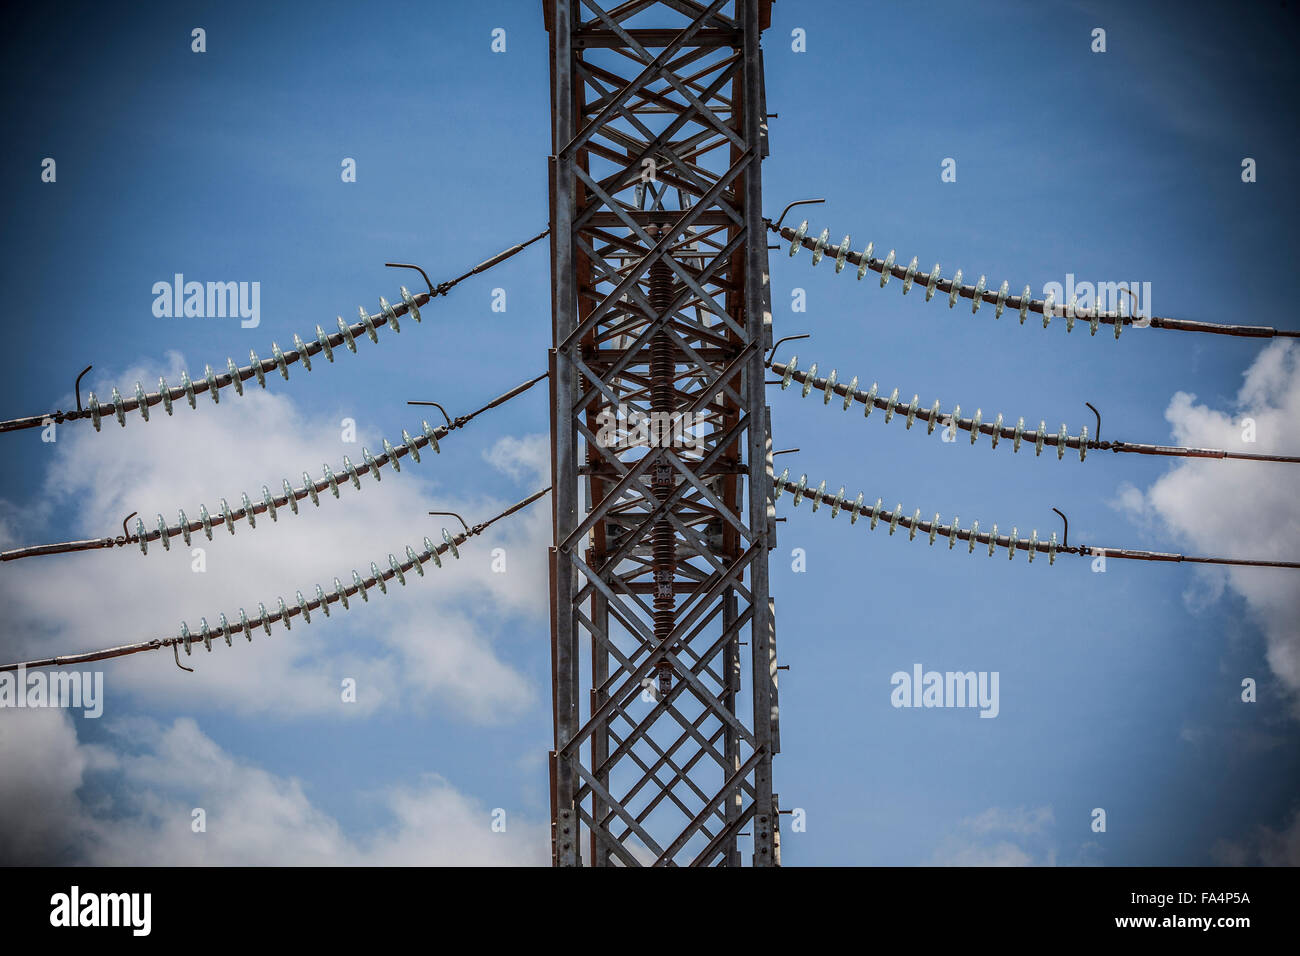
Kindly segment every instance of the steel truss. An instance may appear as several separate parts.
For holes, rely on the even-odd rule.
[[[770,17],[770,0],[637,0],[607,7],[596,0],[545,0],[552,82],[551,226],[553,267],[552,438],[554,545],[551,551],[555,742],[551,763],[554,862],[558,865],[741,865],[742,838],[751,840],[754,865],[779,865],[778,808],[772,790],[771,761],[779,749],[775,639],[766,560],[774,539],[770,448],[763,365],[771,326],[760,168],[767,142],[760,36]]]

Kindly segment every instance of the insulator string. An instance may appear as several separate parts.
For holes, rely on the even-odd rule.
[[[404,587],[407,574],[412,571],[423,578],[425,562],[433,561],[436,567],[442,567],[441,555],[450,551],[454,558],[459,558],[458,547],[494,523],[521,510],[550,491],[548,486],[490,519],[454,535],[443,528],[441,544],[436,544],[427,536],[423,538],[424,550],[417,552],[407,545],[403,561],[390,552],[385,568],[373,561],[369,563],[370,574],[364,577],[354,568],[350,584],[344,584],[337,576],[333,580],[333,589],[325,589],[318,583],[310,600],[299,589],[291,603],[279,596],[274,609],[268,609],[263,601],[257,604],[258,612],[253,618],[241,607],[234,622],[220,611],[215,627],[201,616],[197,632],[191,631],[187,621],[181,623],[179,633],[175,636],[113,647],[95,651],[0,665],[0,672],[43,667],[76,665],[170,647],[183,647],[187,655],[192,654],[194,645],[201,642],[209,653],[215,640],[233,647],[233,637],[242,636],[251,643],[254,629],[261,629],[270,637],[272,623],[281,623],[290,631],[292,618],[301,616],[304,623],[311,623],[311,613],[319,610],[328,618],[331,604],[338,604],[345,610],[351,609],[349,599],[360,595],[364,603],[368,603],[371,590],[377,588],[381,594],[387,594],[387,583],[395,578]]]
[[[545,372],[513,389],[473,412],[458,417],[449,424],[433,428],[423,419],[421,434],[414,436],[404,429],[401,443],[395,446],[386,438],[382,439],[383,453],[374,456],[363,446],[361,465],[355,465],[347,455],[337,473],[327,465],[323,465],[323,477],[313,481],[307,471],[302,472],[302,487],[294,488],[288,478],[282,479],[281,494],[273,494],[266,484],[262,486],[260,497],[241,493],[239,506],[231,508],[226,498],[220,498],[220,508],[213,514],[203,503],[199,507],[198,519],[189,519],[183,509],[178,511],[178,523],[170,524],[158,513],[154,529],[147,528],[142,517],[137,519],[134,534],[20,548],[0,553],[0,561],[10,561],[34,556],[103,549],[135,543],[145,555],[151,542],[160,541],[164,550],[170,550],[170,539],[181,535],[187,548],[200,531],[211,541],[214,530],[223,527],[233,536],[236,522],[247,521],[250,528],[256,528],[256,517],[266,514],[275,523],[280,509],[288,507],[293,514],[298,514],[298,502],[310,498],[314,506],[319,507],[321,498],[327,491],[335,498],[340,498],[340,489],[350,483],[359,491],[362,486],[359,478],[373,473],[376,482],[381,481],[380,469],[390,464],[395,472],[400,472],[400,459],[408,455],[416,462],[420,462],[419,451],[427,446],[440,453],[439,441],[455,429],[463,427],[478,416],[507,402],[546,377]]]
[[[273,341],[270,358],[263,359],[250,349],[250,365],[239,366],[229,357],[223,372],[215,372],[210,365],[205,367],[203,376],[193,380],[187,371],[181,371],[180,386],[171,386],[160,376],[158,390],[146,393],[142,384],[137,381],[132,397],[124,396],[113,386],[109,402],[102,402],[90,391],[85,408],[74,411],[57,411],[0,422],[0,433],[89,418],[98,433],[105,418],[115,418],[125,428],[128,412],[139,411],[143,421],[149,421],[149,409],[160,404],[170,417],[178,400],[184,399],[192,409],[197,407],[197,397],[207,392],[218,405],[222,389],[233,385],[237,394],[244,395],[243,383],[255,378],[259,386],[265,389],[267,374],[279,373],[287,382],[290,366],[301,363],[305,371],[312,371],[311,357],[323,352],[330,363],[334,362],[334,349],[344,346],[355,354],[357,341],[363,336],[378,344],[377,330],[390,325],[395,333],[401,332],[399,319],[409,314],[418,324],[421,320],[420,308],[466,279],[487,270],[511,257],[550,232],[546,230],[536,236],[499,253],[455,279],[442,282],[428,292],[412,293],[404,286],[400,287],[401,302],[394,306],[380,296],[380,310],[372,315],[363,307],[358,307],[359,321],[347,325],[341,316],[337,317],[337,331],[326,332],[319,324],[305,342],[297,333],[293,335],[294,347],[286,351]]]
[[[902,292],[906,296],[914,282],[924,282],[926,302],[938,291],[945,295],[951,309],[959,297],[972,300],[972,313],[976,313],[984,302],[995,307],[995,320],[1007,309],[1017,313],[1022,326],[1031,312],[1042,316],[1045,329],[1053,319],[1064,318],[1067,332],[1072,332],[1076,322],[1085,322],[1094,336],[1100,325],[1111,325],[1117,340],[1124,326],[1135,324],[1134,317],[1126,314],[1126,301],[1121,300],[1119,309],[1103,310],[1099,304],[1091,308],[1079,308],[1076,295],[1069,303],[1056,303],[1051,292],[1043,299],[1032,298],[1030,285],[1025,285],[1020,295],[1009,295],[1009,282],[1003,281],[996,291],[986,285],[986,276],[981,275],[976,284],[962,284],[962,270],[957,270],[951,279],[943,278],[937,262],[928,275],[917,271],[918,257],[914,257],[906,267],[896,262],[894,249],[884,259],[873,257],[874,243],[868,243],[862,253],[850,253],[851,238],[847,234],[839,245],[833,248],[837,274],[848,262],[857,265],[857,277],[860,281],[869,270],[880,274],[882,289],[892,276],[903,280]],[[1270,327],[1212,323],[1151,316],[1147,328],[1197,332],[1256,338],[1300,337],[1300,331],[1274,329]],[[812,263],[815,267],[827,252],[829,230],[825,228],[816,239],[808,234],[808,221],[804,220],[799,227],[778,226],[765,219],[769,229],[791,243],[789,253],[793,257],[801,247],[813,251]]]
[[[1019,451],[1023,443],[1034,445],[1036,456],[1046,447],[1056,448],[1060,460],[1066,449],[1076,450],[1082,462],[1090,450],[1108,450],[1114,452],[1172,457],[1300,463],[1300,457],[1236,452],[1217,449],[1157,445],[1090,438],[1086,425],[1074,436],[1069,435],[1063,422],[1058,432],[1048,432],[1045,420],[1035,429],[1025,429],[1025,420],[1022,416],[1014,427],[1005,423],[1001,412],[993,422],[984,421],[980,408],[973,418],[961,418],[959,404],[950,413],[942,413],[938,399],[928,408],[918,406],[918,395],[905,405],[898,402],[898,388],[888,400],[878,396],[878,382],[868,391],[858,390],[856,377],[847,385],[837,382],[837,369],[825,378],[816,376],[816,362],[806,371],[798,371],[796,354],[787,363],[769,362],[769,367],[781,378],[780,387],[785,391],[792,382],[802,385],[801,395],[806,398],[814,392],[823,395],[823,404],[829,404],[832,396],[842,397],[845,412],[855,401],[865,405],[865,417],[869,417],[873,409],[883,409],[886,423],[902,412],[908,430],[918,420],[926,424],[929,435],[937,424],[945,429],[954,428],[970,433],[972,446],[980,434],[990,436],[990,446],[995,449],[1004,438],[1015,453]]]
[[[883,498],[878,498],[873,506],[867,507],[861,492],[852,503],[845,500],[843,485],[835,495],[826,495],[826,482],[822,481],[815,489],[810,487],[805,473],[797,483],[789,480],[789,468],[773,481],[773,500],[779,500],[784,492],[790,491],[795,508],[807,497],[812,503],[812,511],[816,512],[824,504],[830,505],[832,519],[842,510],[850,513],[850,525],[855,524],[859,518],[869,518],[869,529],[874,530],[881,521],[887,526],[891,536],[901,527],[912,541],[919,532],[927,537],[931,546],[939,539],[947,540],[949,551],[960,541],[968,543],[968,553],[973,553],[977,545],[985,547],[990,558],[1001,548],[1012,558],[1018,550],[1027,552],[1030,564],[1037,554],[1047,553],[1049,566],[1054,564],[1057,554],[1071,554],[1091,558],[1101,557],[1163,562],[1178,562],[1258,567],[1300,569],[1300,562],[1189,556],[1171,553],[1119,548],[1058,544],[1055,531],[1045,540],[1040,538],[1037,529],[1032,530],[1028,538],[1022,537],[1014,525],[1009,534],[999,535],[996,522],[988,531],[979,531],[980,523],[974,520],[968,528],[961,528],[959,516],[954,516],[950,524],[943,524],[939,512],[930,520],[923,519],[919,507],[909,517],[899,503],[893,510],[882,508]]]

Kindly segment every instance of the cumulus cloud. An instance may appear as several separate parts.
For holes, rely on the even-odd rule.
[[[332,816],[315,806],[300,783],[239,759],[222,749],[190,717],[163,724],[143,717],[110,721],[110,743],[101,746],[81,743],[68,713],[55,710],[8,711],[0,724],[0,820],[23,821],[21,826],[0,826],[0,865],[544,865],[549,859],[548,826],[506,812],[504,829],[493,830],[493,809],[467,796],[433,773],[371,794],[377,814],[387,820],[364,833],[348,834]],[[193,831],[194,808],[205,811],[203,832]]]
[[[1230,866],[1258,865],[1295,867],[1300,865],[1300,810],[1291,815],[1289,823],[1279,830],[1266,826],[1259,826],[1243,839],[1238,841],[1221,840],[1213,847],[1212,856],[1220,864]]]
[[[1008,832],[1022,836],[1041,833],[1047,825],[1054,822],[1054,816],[1050,807],[1005,809],[993,807],[963,822],[970,828],[972,832],[983,835],[998,832]]]
[[[518,716],[537,698],[537,688],[501,656],[495,644],[528,622],[544,629],[548,607],[545,558],[549,529],[545,504],[538,504],[467,543],[461,559],[389,587],[387,598],[372,590],[368,604],[354,598],[352,612],[313,617],[253,638],[188,659],[196,674],[177,672],[170,654],[152,653],[103,665],[109,707],[128,693],[157,703],[217,706],[240,713],[338,713],[340,681],[357,680],[357,703],[345,712],[359,716],[389,705],[437,706],[473,720],[496,721]],[[7,660],[76,652],[178,633],[181,620],[197,635],[201,615],[214,627],[221,610],[234,622],[242,605],[255,618],[257,604],[296,603],[296,590],[314,597],[316,583],[332,590],[334,576],[350,583],[353,567],[367,575],[370,561],[386,568],[390,552],[402,557],[408,544],[419,550],[424,534],[440,541],[440,519],[425,517],[428,510],[458,511],[473,523],[514,503],[484,494],[444,464],[456,451],[457,435],[451,435],[439,456],[426,449],[419,465],[406,458],[399,474],[386,467],[379,483],[367,475],[359,492],[341,478],[341,501],[324,492],[319,508],[304,499],[299,516],[280,508],[278,522],[261,515],[254,530],[241,521],[233,537],[216,521],[211,542],[198,531],[193,544],[204,549],[203,572],[178,537],[166,553],[156,541],[144,557],[136,548],[32,558],[0,566],[0,601],[7,611],[0,656]],[[60,426],[56,443],[38,445],[45,460],[42,493],[32,502],[0,502],[0,547],[75,537],[102,537],[120,530],[123,516],[137,510],[151,528],[159,512],[174,525],[178,507],[197,518],[201,502],[218,515],[222,496],[237,508],[242,491],[260,499],[263,483],[277,493],[285,476],[299,488],[304,470],[318,478],[323,461],[339,474],[344,454],[359,462],[362,446],[380,449],[382,436],[359,424],[355,443],[344,441],[339,415],[305,415],[286,394],[254,388],[193,412],[181,401],[173,418],[156,406],[149,424],[134,420],[123,431],[110,416],[97,434],[85,422]],[[520,480],[521,497],[545,483],[549,470],[543,441],[505,438],[475,468],[494,467]],[[184,360],[172,352],[168,368],[139,368],[113,376],[116,381],[177,381]],[[386,423],[388,438],[397,437],[417,421]],[[503,548],[507,573],[493,571],[493,549]]]
[[[993,807],[961,822],[957,832],[946,837],[934,852],[930,865],[971,867],[1056,865],[1056,850],[1048,844],[1048,827],[1055,822],[1051,807],[1009,809]]]
[[[1125,484],[1114,505],[1141,524],[1166,530],[1196,553],[1278,560],[1295,560],[1300,552],[1300,497],[1286,465],[1188,459],[1179,463],[1144,490]],[[1165,413],[1177,444],[1254,453],[1294,454],[1300,443],[1300,352],[1290,340],[1279,340],[1265,348],[1244,375],[1243,383],[1230,409],[1216,409],[1197,402],[1195,394],[1175,393]],[[1217,598],[1227,588],[1242,598],[1265,634],[1267,664],[1285,687],[1293,693],[1300,691],[1300,584],[1295,571],[1283,569],[1231,568],[1203,573],[1209,586],[1187,596],[1194,607]]]

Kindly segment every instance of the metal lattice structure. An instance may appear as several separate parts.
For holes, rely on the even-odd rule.
[[[779,812],[771,764],[780,747],[774,603],[769,595],[768,554],[775,545],[775,507],[803,503],[915,546],[1025,558],[1051,568],[1059,556],[1297,570],[1300,561],[1171,553],[1071,543],[1064,512],[1061,538],[998,528],[874,500],[773,472],[765,383],[872,415],[980,441],[1085,461],[1090,450],[1169,457],[1298,464],[1298,455],[1101,440],[1101,413],[1089,403],[1097,429],[1059,430],[972,415],[869,388],[776,359],[771,333],[767,231],[840,273],[852,263],[859,283],[869,273],[952,308],[966,298],[973,314],[1040,315],[1043,329],[1110,326],[1117,341],[1125,326],[1248,338],[1300,337],[1300,330],[1129,314],[1127,301],[1067,301],[977,281],[888,255],[851,251],[852,239],[781,224],[792,207],[826,200],[797,200],[773,223],[762,216],[761,162],[767,151],[761,36],[771,18],[768,0],[542,0],[550,40],[553,136],[548,229],[437,285],[414,263],[385,263],[420,273],[427,291],[379,299],[378,313],[359,306],[359,320],[271,346],[271,358],[180,372],[180,386],[143,387],[81,402],[82,371],[73,384],[77,407],[0,421],[0,434],[86,421],[96,433],[127,434],[127,416],[156,421],[182,407],[214,409],[227,397],[319,368],[366,338],[375,345],[463,281],[494,268],[550,234],[553,277],[553,345],[547,372],[454,419],[435,401],[446,425],[429,424],[343,466],[241,497],[149,525],[133,511],[121,521],[122,534],[0,551],[0,562],[85,551],[171,551],[173,538],[218,540],[265,519],[312,513],[323,501],[400,471],[451,433],[549,379],[553,483],[473,526],[451,511],[464,530],[396,548],[340,577],[256,604],[255,614],[228,604],[172,634],[94,650],[0,664],[0,674],[59,668],[172,649],[175,663],[246,643],[326,619],[415,582],[477,536],[552,492],[554,543],[550,553],[554,739],[550,767],[555,865],[780,865]],[[1124,284],[1108,283],[1112,295],[1138,296]]]
[[[742,841],[751,839],[754,865],[779,864],[778,810],[772,790],[772,757],[779,749],[774,625],[766,565],[775,527],[763,363],[771,326],[760,168],[767,147],[760,36],[770,17],[770,0],[639,0],[608,6],[598,0],[544,0],[551,53],[553,128],[551,207],[553,285],[552,432],[555,544],[551,554],[555,737],[551,766],[554,862],[558,865],[742,865]]]

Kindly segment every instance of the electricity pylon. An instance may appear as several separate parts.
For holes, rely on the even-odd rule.
[[[554,346],[551,357],[554,544],[551,555],[555,745],[551,763],[554,862],[558,865],[742,865],[742,837],[752,841],[753,865],[779,865],[778,807],[772,789],[772,756],[779,751],[774,614],[768,591],[768,553],[774,539],[770,446],[763,371],[771,324],[760,165],[767,148],[761,34],[770,19],[770,0],[627,2],[610,6],[589,0],[544,0],[551,55],[553,144],[550,173]]]

